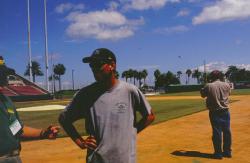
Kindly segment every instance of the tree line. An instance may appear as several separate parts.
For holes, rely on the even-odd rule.
[[[178,84],[182,83],[180,81],[181,75],[183,75],[182,71],[177,71],[177,73],[176,74],[170,71],[165,72],[167,73],[163,73],[158,69],[157,68],[154,72],[154,80],[155,88],[165,87],[171,84]],[[250,83],[250,71],[243,68],[242,69],[232,65],[230,66],[229,66],[227,70],[224,74],[226,79],[231,82],[235,83],[243,81],[249,81]],[[129,81],[128,80],[135,85],[138,83],[140,88],[143,85],[147,85],[146,83],[146,79],[148,75],[148,71],[145,69],[141,70],[141,71],[133,69],[129,69],[122,72],[121,77],[125,79],[127,83]],[[199,84],[204,84],[208,82],[209,82],[210,78],[209,73],[200,72],[198,68],[193,70],[189,69],[188,68],[185,72],[186,78],[185,84],[190,84],[190,78],[192,78],[196,79],[198,85]],[[53,71],[54,73],[53,78],[59,82],[59,90],[61,90],[61,76],[65,74],[66,70],[65,66],[64,65],[59,63],[53,67]],[[43,71],[42,73],[40,65],[37,61],[32,61],[32,68],[33,82],[35,82],[35,80],[36,76],[43,76]],[[29,66],[28,64],[25,72],[24,75],[27,76],[29,75]],[[119,72],[116,72],[116,76],[118,79],[120,75]],[[50,81],[52,81],[52,74],[49,78]]]
[[[139,87],[143,86],[142,85],[142,79],[144,80],[144,84],[146,84],[146,79],[148,75],[148,71],[145,69],[144,69],[141,71],[136,70],[132,69],[128,69],[130,70],[126,70],[122,72],[122,78],[125,78],[126,81],[126,83],[129,78],[131,82],[132,79],[135,86],[136,85],[136,81],[140,82],[139,83]]]
[[[49,80],[53,82],[56,81],[58,81],[59,85],[59,90],[61,90],[61,76],[65,74],[66,70],[65,66],[63,64],[59,63],[53,66],[53,75],[51,75],[49,76]],[[31,65],[33,79],[31,80],[34,82],[36,81],[36,77],[38,76],[42,76],[44,75],[41,69],[40,63],[37,62],[37,61],[33,61],[31,62],[32,66]],[[26,69],[24,73],[25,76],[29,76],[30,72],[30,68],[29,70],[30,65],[28,64],[26,67]],[[54,87],[54,90],[56,90],[55,85],[55,83],[53,83]]]

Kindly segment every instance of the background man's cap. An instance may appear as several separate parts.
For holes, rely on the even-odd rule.
[[[217,70],[213,70],[210,74],[211,78],[214,80],[218,79],[222,80],[224,76],[224,75],[221,71]]]
[[[97,61],[99,61],[108,63],[112,61],[114,61],[116,64],[116,58],[113,52],[108,49],[104,48],[100,48],[98,49],[97,49],[93,52],[91,56],[87,57],[85,57],[82,59],[83,63],[99,62]]]

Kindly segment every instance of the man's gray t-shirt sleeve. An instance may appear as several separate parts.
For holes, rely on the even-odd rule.
[[[146,99],[143,93],[137,88],[135,88],[135,92],[134,92],[135,94],[134,99],[135,97],[134,101],[135,99],[135,105],[134,107],[136,111],[140,112],[143,117],[145,117],[149,115],[150,113],[151,115],[151,107],[147,100]]]

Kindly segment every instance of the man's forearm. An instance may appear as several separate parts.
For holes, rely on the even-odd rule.
[[[72,122],[67,119],[63,113],[61,113],[58,120],[61,125],[65,131],[74,142],[81,148],[84,147],[80,144],[83,144],[80,142],[84,142],[80,135],[75,128],[72,123]]]
[[[137,132],[138,133],[142,131],[144,129],[154,121],[155,117],[153,113],[151,113],[151,114],[144,118],[143,118],[136,124]]]
[[[28,126],[24,126],[23,128],[23,132],[21,136],[22,138],[27,139],[40,139],[41,137],[41,132],[44,130],[40,129],[34,128]]]

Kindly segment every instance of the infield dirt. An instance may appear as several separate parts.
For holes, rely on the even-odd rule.
[[[203,163],[212,162],[246,163],[250,163],[250,95],[246,96],[232,96],[231,99],[240,100],[231,104],[230,108],[231,116],[231,123],[233,143],[232,146],[233,154],[233,158],[225,158],[222,160],[217,160],[210,158],[210,157],[213,152],[211,137],[211,128],[208,116],[208,110],[191,115],[172,120],[166,122],[151,126],[138,135],[137,144],[137,163]],[[81,163],[85,162],[86,151],[80,149],[68,138],[62,138],[54,140],[47,140],[23,142],[21,156],[23,163]],[[183,99],[190,99],[201,98],[196,96],[184,97],[160,97],[160,99],[156,97],[150,97],[149,100],[159,100]]]

